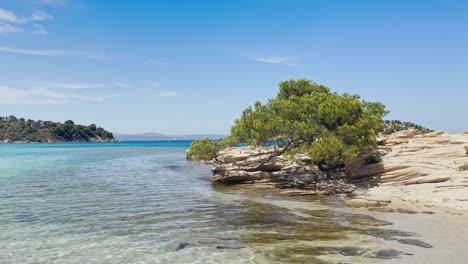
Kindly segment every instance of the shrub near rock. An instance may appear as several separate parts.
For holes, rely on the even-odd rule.
[[[218,152],[223,149],[227,148],[227,147],[235,145],[232,138],[228,136],[223,139],[218,141],[207,138],[203,139],[195,140],[192,142],[189,148],[186,152],[187,159],[192,160],[201,160],[206,161],[217,160]]]
[[[231,136],[237,142],[244,142],[251,146],[264,146],[274,143],[278,150],[271,155],[279,155],[289,152],[308,153],[313,162],[322,168],[329,167],[339,167],[347,160],[355,157],[369,147],[376,147],[376,134],[384,129],[383,117],[387,114],[384,105],[380,103],[363,101],[358,95],[332,93],[328,87],[306,80],[300,80],[291,80],[280,83],[278,95],[264,104],[258,102],[244,110],[241,116],[231,129]]]
[[[231,129],[230,144],[244,142],[251,146],[257,146],[274,145],[278,150],[272,154],[278,156],[287,152],[299,152],[308,153],[313,162],[320,166],[338,166],[347,160],[355,157],[369,147],[375,147],[377,133],[383,130],[384,126],[383,118],[387,113],[383,104],[361,100],[358,95],[332,93],[328,87],[306,80],[290,80],[281,83],[276,97],[263,104],[257,101],[253,106],[244,110],[240,118],[236,120]],[[192,159],[205,159],[214,158],[218,150],[224,145],[224,141],[216,142],[206,139],[194,141],[188,151],[188,157]]]
[[[208,138],[204,139],[198,140],[193,141],[190,147],[187,151],[186,153],[187,159],[194,160],[202,160],[209,161],[215,158],[216,154],[218,150],[218,143],[215,141]]]
[[[384,106],[380,103],[363,101],[358,95],[333,93],[328,87],[306,80],[290,80],[281,83],[276,97],[263,104],[258,102],[244,110],[240,118],[236,120],[232,127],[230,136],[218,142],[207,140],[194,141],[187,152],[187,157],[196,160],[212,160],[216,163],[212,170],[214,182],[229,183],[238,183],[255,182],[283,188],[298,188],[312,190],[318,194],[347,193],[354,191],[355,187],[343,180],[346,172],[345,167],[346,161],[367,154],[377,146],[377,134],[383,130],[384,126],[383,118],[387,113]],[[373,163],[380,161],[380,156],[370,157],[366,162]],[[226,148],[243,142],[247,147],[235,148]]]

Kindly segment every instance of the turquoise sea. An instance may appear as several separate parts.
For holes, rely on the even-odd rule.
[[[167,142],[136,142],[0,145],[0,263],[214,263],[434,263],[438,258],[449,263],[456,263],[467,258],[466,225],[441,215],[405,211],[389,213],[347,208],[340,197],[285,197],[270,189],[261,190],[235,186],[214,185],[209,181],[210,171],[208,166],[185,160],[185,151],[191,141],[171,141]]]

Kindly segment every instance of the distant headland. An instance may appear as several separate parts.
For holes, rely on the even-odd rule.
[[[145,141],[176,140],[194,140],[208,138],[212,140],[217,140],[221,139],[225,137],[225,135],[211,134],[197,134],[175,135],[169,135],[157,133],[149,132],[151,133],[130,134],[126,134],[114,133],[115,138],[120,141]]]
[[[94,124],[87,126],[75,124],[72,120],[68,120],[63,123],[57,122],[39,120],[35,120],[20,118],[11,115],[6,117],[0,117],[0,143],[8,144],[9,143],[48,143],[71,142],[112,142],[117,141],[114,137],[112,133]]]

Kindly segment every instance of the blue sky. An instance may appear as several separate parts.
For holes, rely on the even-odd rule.
[[[468,129],[468,1],[364,1],[304,0],[174,1],[0,0],[0,115],[14,115],[21,117],[59,121],[70,119],[83,124],[95,123],[111,131],[124,133],[155,132],[172,134],[207,133],[228,133],[229,128],[242,111],[256,100],[265,101],[276,94],[278,82],[293,78],[306,78],[331,87],[334,91],[360,94],[366,100],[383,102],[391,112],[388,118],[415,122],[429,127],[454,132]]]

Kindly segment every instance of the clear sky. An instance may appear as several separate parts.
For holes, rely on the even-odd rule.
[[[95,123],[111,131],[127,133],[154,132],[171,134],[208,133],[227,133],[235,118],[256,100],[265,101],[276,94],[278,82],[292,78],[306,78],[331,87],[334,91],[360,94],[364,99],[384,102],[391,112],[388,118],[416,122],[434,129],[444,129],[452,132],[468,130],[468,1],[436,1],[294,0],[179,1],[43,0],[0,0],[0,115],[14,115],[27,118],[60,121],[70,119],[83,124]]]

